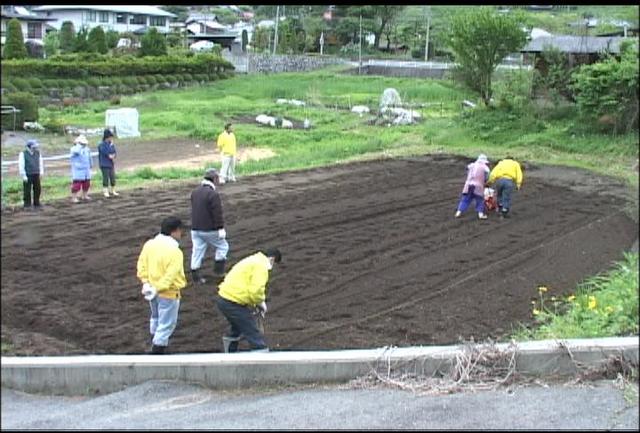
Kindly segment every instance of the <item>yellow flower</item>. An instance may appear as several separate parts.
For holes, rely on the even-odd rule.
[[[597,302],[595,296],[589,296],[588,301],[588,309],[592,310],[596,308],[597,304]]]
[[[531,301],[531,304],[534,305],[536,304],[536,301]]]
[[[542,286],[538,288],[538,291],[541,293],[547,292],[548,289],[546,288],[548,287]]]
[[[532,312],[534,316],[539,315],[540,313],[540,311],[534,308]]]
[[[570,302],[574,301],[576,297],[574,296],[576,295],[571,295],[566,299]]]
[[[605,309],[607,313],[610,313],[614,311],[614,308],[611,306],[607,306],[606,309]]]
[[[551,301],[556,301],[556,297],[554,296],[552,296],[551,299]]]

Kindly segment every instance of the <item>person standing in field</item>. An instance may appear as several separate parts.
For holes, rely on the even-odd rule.
[[[457,210],[455,214],[455,218],[459,218],[466,210],[474,198],[475,200],[475,207],[478,214],[478,218],[483,220],[488,218],[484,211],[484,187],[489,177],[490,171],[488,166],[489,162],[484,154],[480,154],[476,161],[467,166],[467,176]]]
[[[258,308],[262,317],[267,312],[266,297],[266,285],[271,271],[275,263],[280,263],[282,256],[279,250],[275,248],[270,248],[263,251],[259,251],[241,260],[233,266],[219,287],[217,303],[218,308],[230,324],[230,332],[223,336],[223,342],[224,352],[237,352],[239,343],[242,338],[247,339],[252,351],[269,351],[263,334],[259,329],[253,312]]]
[[[224,128],[224,131],[218,136],[217,143],[217,147],[222,156],[222,163],[220,177],[220,185],[230,181],[232,182],[236,182],[235,172],[236,156],[237,149],[236,148],[236,138],[233,130],[233,126],[231,123],[227,123]]]
[[[88,146],[88,139],[83,135],[79,135],[74,142],[74,146],[71,147],[70,152],[72,182],[71,191],[73,203],[78,203],[81,199],[87,201],[92,199],[88,194],[90,186],[91,172],[93,165],[91,152]],[[80,198],[78,196],[81,191]]]
[[[24,209],[28,211],[32,207],[36,210],[41,210],[40,198],[41,192],[41,178],[44,173],[44,167],[43,158],[39,150],[39,144],[37,140],[33,139],[29,139],[26,144],[26,149],[19,153],[18,164],[18,170],[23,182],[23,201]],[[31,191],[33,190],[33,203],[32,198]]]
[[[169,340],[177,325],[181,295],[181,291],[186,285],[186,279],[184,274],[183,255],[179,242],[183,233],[183,225],[180,219],[173,217],[169,217],[162,220],[160,233],[145,243],[137,261],[137,277],[143,284],[142,293],[149,302],[151,312],[150,321],[150,333],[152,337],[152,345],[151,354],[164,354],[169,344]]]
[[[523,176],[520,164],[511,157],[508,156],[497,164],[491,172],[488,182],[490,184],[495,183],[497,193],[498,211],[502,218],[508,218],[510,210],[512,209],[512,195],[515,190],[520,190],[523,182]]]
[[[219,183],[219,174],[214,168],[210,168],[205,173],[200,185],[191,192],[191,231],[192,243],[191,272],[193,281],[202,284],[206,283],[206,279],[200,274],[200,269],[208,247],[210,246],[215,250],[214,261],[214,273],[218,276],[223,276],[229,245],[226,239],[226,232],[224,228],[224,222],[222,205],[220,197],[216,187]]]
[[[104,197],[116,196],[120,195],[115,190],[115,166],[116,150],[115,145],[113,142],[113,134],[110,129],[105,129],[103,135],[103,139],[100,143],[98,148],[99,156],[99,163],[102,174],[103,192]]]

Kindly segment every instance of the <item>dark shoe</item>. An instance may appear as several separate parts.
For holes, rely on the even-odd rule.
[[[205,278],[200,275],[199,270],[192,270],[191,273],[193,282],[197,284],[204,284],[208,281]]]
[[[152,349],[151,354],[165,354],[166,348],[166,346],[162,346],[152,345]]]
[[[214,271],[215,275],[219,277],[225,275],[225,268],[226,260],[220,260],[214,262]]]
[[[510,218],[509,215],[509,211],[507,210],[502,210],[500,216],[503,218]]]
[[[34,210],[37,211],[42,211],[44,210],[42,205],[36,205],[35,207],[34,205]]]

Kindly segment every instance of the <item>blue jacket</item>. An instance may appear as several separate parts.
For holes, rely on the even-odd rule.
[[[98,151],[99,153],[99,166],[102,168],[114,168],[114,161],[107,156],[110,154],[116,154],[116,150],[114,142],[110,143],[105,140],[99,143]]]
[[[91,169],[93,165],[92,161],[91,152],[88,146],[84,146],[77,144],[72,146],[70,150],[71,170],[72,180],[84,180],[91,179]]]

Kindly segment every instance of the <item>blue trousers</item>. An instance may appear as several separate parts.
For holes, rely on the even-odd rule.
[[[230,331],[227,335],[228,337],[237,338],[242,335],[248,342],[252,350],[261,349],[266,349],[267,347],[264,337],[258,329],[253,314],[253,309],[227,300],[218,296],[217,301],[218,308],[230,324]],[[238,342],[230,344],[229,352],[237,352],[238,348]]]
[[[515,185],[514,181],[508,178],[503,177],[497,180],[496,182],[497,200],[499,208],[502,208],[503,211],[507,211],[511,209],[511,203],[513,191],[515,190]]]
[[[467,193],[462,193],[458,208],[459,212],[465,212],[468,207],[473,199],[475,199],[475,208],[478,213],[484,213],[484,190],[479,195],[475,191],[475,185],[470,185]]]
[[[167,299],[157,296],[149,302],[151,311],[150,326],[150,332],[153,336],[153,344],[157,346],[168,346],[169,339],[174,331],[177,324],[180,299]]]

